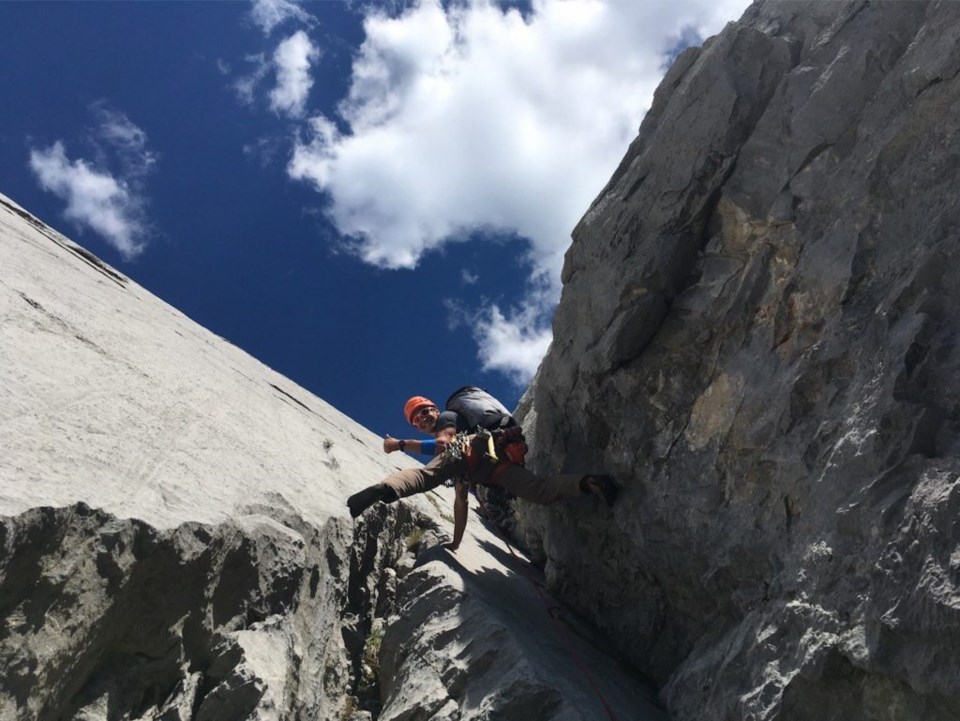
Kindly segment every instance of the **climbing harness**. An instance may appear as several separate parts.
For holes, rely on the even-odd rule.
[[[481,428],[477,433],[461,432],[456,434],[439,455],[446,461],[456,461],[465,460],[470,474],[477,470],[481,463],[487,463],[494,467],[494,474],[498,469],[498,464],[500,464],[493,433]],[[482,455],[477,449],[482,449]]]
[[[506,429],[489,430],[481,428],[472,433],[468,432],[458,432],[439,455],[446,460],[467,460],[471,471],[475,470],[482,460],[494,465],[502,461],[522,465],[528,449],[520,426],[514,426]],[[483,448],[483,455],[476,455],[477,448]]]

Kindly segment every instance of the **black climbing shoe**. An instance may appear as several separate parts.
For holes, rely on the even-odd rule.
[[[356,518],[362,514],[366,509],[378,501],[384,500],[386,488],[383,484],[378,484],[369,487],[349,497],[347,503],[349,509],[352,517]]]
[[[608,475],[586,475],[583,480],[588,491],[602,498],[609,507],[612,507],[618,496],[619,492],[619,488],[612,477]]]

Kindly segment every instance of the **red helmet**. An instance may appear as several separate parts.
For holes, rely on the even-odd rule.
[[[407,401],[404,408],[405,415],[409,423],[413,424],[413,418],[419,410],[425,407],[436,407],[436,405],[433,401],[421,396],[414,396]]]

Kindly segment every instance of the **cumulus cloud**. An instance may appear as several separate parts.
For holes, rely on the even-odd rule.
[[[276,27],[290,20],[309,25],[313,22],[312,16],[308,13],[294,0],[254,0],[250,15],[251,20],[266,34],[270,34]]]
[[[305,104],[314,81],[310,78],[310,68],[320,57],[319,49],[313,45],[306,32],[301,30],[287,38],[278,45],[273,57],[277,83],[275,88],[270,92],[270,106],[275,112],[296,118],[302,117],[305,110]]]
[[[313,81],[310,74],[311,67],[321,58],[320,49],[312,42],[305,30],[298,30],[278,43],[271,56],[263,52],[246,56],[245,60],[250,69],[232,81],[231,86],[242,105],[253,106],[257,103],[260,89],[269,75],[274,74],[275,84],[266,95],[270,109],[279,115],[300,120],[305,112],[305,107]],[[289,21],[312,27],[315,23],[314,18],[297,3],[291,0],[254,0],[249,18],[268,35],[278,26]],[[218,67],[223,74],[230,74],[230,65],[218,59]]]
[[[552,340],[550,328],[543,320],[543,307],[536,303],[526,303],[513,311],[510,317],[505,316],[498,305],[494,304],[482,312],[475,327],[474,335],[479,351],[479,358],[484,370],[493,370],[501,372],[519,386],[527,384],[535,373]]]
[[[127,259],[135,258],[143,250],[146,231],[142,211],[142,203],[124,182],[105,172],[92,169],[83,159],[72,161],[68,158],[63,143],[57,140],[50,148],[31,151],[29,164],[40,185],[66,202],[65,218],[83,227],[88,227],[102,236]]]
[[[484,307],[477,309],[467,308],[462,301],[448,298],[443,301],[447,314],[447,326],[452,332],[464,326],[469,329],[478,347],[478,356],[483,370],[501,372],[519,386],[526,384],[535,372],[551,341],[551,331],[540,322],[545,300],[535,291],[520,306],[505,313],[497,303],[485,302]]]
[[[29,165],[41,187],[66,202],[65,217],[82,230],[88,228],[102,236],[127,259],[132,259],[144,251],[149,233],[149,225],[145,212],[144,180],[158,161],[158,155],[149,148],[147,134],[124,114],[102,101],[90,105],[90,110],[96,122],[85,135],[86,145],[96,160],[68,158],[64,142],[58,141],[46,148],[30,149]]]
[[[669,58],[679,46],[714,33],[742,12],[748,0],[676,0],[670,3],[645,3],[632,0],[534,0],[528,14],[485,0],[444,5],[438,0],[421,0],[393,17],[376,10],[364,20],[366,38],[354,61],[351,90],[339,107],[339,118],[314,116],[295,146],[288,168],[289,176],[312,184],[329,198],[328,215],[355,252],[368,263],[390,268],[415,268],[423,254],[480,231],[490,237],[502,233],[523,237],[531,274],[531,294],[515,308],[487,307],[479,336],[496,351],[481,350],[487,365],[517,376],[533,374],[530,358],[549,344],[548,317],[559,296],[560,270],[572,227],[607,180],[635,133]]]

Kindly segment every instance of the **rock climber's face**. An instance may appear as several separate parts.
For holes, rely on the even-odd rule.
[[[412,419],[412,424],[420,431],[428,434],[432,433],[439,416],[439,409],[435,406],[423,406],[414,413]]]

